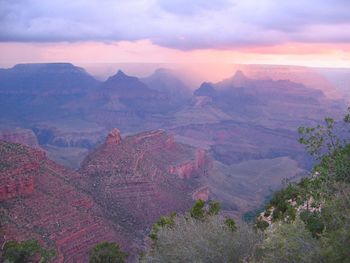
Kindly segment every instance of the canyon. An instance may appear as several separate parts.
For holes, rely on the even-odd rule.
[[[131,262],[148,243],[147,238],[153,223],[161,216],[176,212],[188,211],[196,199],[208,201],[215,200],[220,202],[224,213],[238,220],[260,207],[273,191],[280,188],[283,180],[297,180],[307,174],[314,162],[298,143],[297,127],[316,125],[326,116],[336,117],[342,115],[348,102],[333,89],[332,83],[312,69],[280,67],[271,72],[266,68],[255,66],[240,67],[231,77],[215,83],[204,82],[198,87],[191,87],[169,69],[159,69],[146,78],[131,77],[120,70],[105,81],[97,80],[83,69],[68,63],[46,63],[40,64],[21,64],[9,69],[0,69],[0,178],[0,198],[2,243],[11,239],[22,240],[35,237],[46,247],[55,248],[58,254],[56,262],[85,262],[90,248],[97,243],[104,241],[117,241],[131,256]]]
[[[19,144],[0,141],[1,178],[0,191],[0,210],[2,238],[2,244],[8,240],[22,240],[34,238],[40,241],[44,247],[54,248],[57,254],[54,262],[86,262],[89,250],[96,244],[105,241],[117,241],[125,251],[129,251],[131,261],[143,247],[151,226],[160,216],[174,212],[184,212],[190,208],[194,200],[203,196],[202,179],[209,176],[212,164],[210,159],[203,150],[196,149],[176,142],[173,137],[162,130],[151,131],[122,138],[118,129],[113,129],[108,135],[105,142],[87,156],[78,172],[71,171],[49,160],[44,151]]]

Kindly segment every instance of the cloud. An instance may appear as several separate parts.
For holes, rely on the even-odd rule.
[[[182,0],[127,0],[123,1],[107,0],[16,0],[0,0],[0,42],[48,42],[71,41],[132,41],[148,39],[158,45],[177,49],[186,50],[209,48],[237,48],[249,46],[268,46],[291,42],[324,43],[350,43],[350,0],[286,0],[282,1],[268,0],[236,0],[194,0],[190,1]]]
[[[191,0],[193,1],[183,0],[172,1],[166,0],[158,0],[157,3],[158,6],[165,11],[176,15],[195,15],[201,12],[206,11],[217,11],[231,6],[233,4],[228,0],[218,0],[214,1],[210,0]]]

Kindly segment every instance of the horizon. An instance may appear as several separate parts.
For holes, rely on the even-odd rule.
[[[41,1],[27,0],[17,4],[6,0],[3,5],[5,15],[0,18],[0,60],[6,64],[30,63],[65,61],[78,65],[89,63],[171,63],[190,64],[194,63],[292,65],[312,67],[350,68],[350,17],[347,12],[350,8],[350,3],[344,0],[330,1],[285,1],[276,3],[271,0],[257,1],[251,0],[242,2],[230,0],[210,1],[194,1],[189,4],[184,1],[166,1],[160,0],[105,2],[101,3],[95,0],[70,2],[66,1]]]
[[[300,70],[305,69],[311,70],[316,72],[324,70],[331,71],[348,71],[350,68],[342,67],[317,67],[297,65],[269,64],[250,64],[218,63],[157,63],[147,62],[139,63],[133,62],[125,63],[75,63],[67,61],[58,61],[54,62],[40,62],[24,63],[10,64],[0,63],[0,69],[11,69],[17,65],[40,64],[70,64],[84,69],[89,74],[99,81],[105,81],[110,77],[116,74],[119,70],[123,71],[126,75],[133,76],[140,78],[146,78],[152,76],[157,70],[162,69],[170,70],[174,76],[178,77],[192,89],[196,88],[201,84],[205,82],[210,82],[214,83],[233,77],[237,71],[242,71],[248,78],[265,79],[271,78],[271,77],[267,70],[279,69],[283,69],[287,72],[292,69],[296,69]],[[261,76],[254,74],[251,69],[260,71]],[[273,79],[277,80],[280,78],[275,78]],[[215,67],[208,67],[215,65]]]

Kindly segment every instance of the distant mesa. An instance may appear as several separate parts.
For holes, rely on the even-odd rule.
[[[116,74],[115,73],[115,77],[127,77],[127,76],[122,70],[118,70]]]
[[[197,96],[207,96],[211,97],[211,96],[215,95],[216,92],[214,88],[212,83],[206,82],[205,82],[201,84],[201,85],[198,89],[194,91],[194,95]]]
[[[249,78],[247,78],[241,70],[237,70],[235,74],[232,78],[232,81],[235,86],[245,86],[249,80]]]
[[[109,77],[107,81],[108,83],[108,81],[117,80],[124,80],[133,79],[137,79],[136,77],[132,77],[125,74],[122,70],[118,70],[116,74]]]
[[[13,67],[14,70],[22,72],[44,72],[48,73],[51,72],[55,73],[65,71],[84,73],[86,73],[86,72],[83,68],[79,67],[76,66],[70,63],[29,63],[27,64],[18,64]]]
[[[109,145],[116,145],[120,143],[122,139],[121,138],[121,137],[119,129],[115,128],[111,130],[108,135],[106,139],[106,144]]]

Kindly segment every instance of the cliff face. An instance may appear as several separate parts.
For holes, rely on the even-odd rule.
[[[0,209],[1,227],[4,234],[3,242],[10,240],[38,239],[45,247],[55,248],[58,253],[56,262],[86,262],[90,248],[103,241],[116,241],[127,251],[134,255],[136,250],[144,244],[144,238],[153,223],[161,216],[174,211],[178,212],[188,210],[196,199],[208,200],[210,193],[209,188],[202,184],[203,178],[207,176],[211,169],[211,161],[205,151],[175,142],[174,138],[161,129],[122,138],[118,129],[113,129],[108,135],[104,143],[84,159],[80,173],[69,171],[48,159],[43,151],[18,144],[0,141]]]
[[[33,131],[28,129],[16,129],[12,130],[0,130],[0,140],[2,140],[10,142],[23,144],[32,147],[38,148],[39,146],[38,141]]]
[[[80,171],[84,176],[80,180],[81,185],[91,193],[97,203],[102,204],[106,215],[116,221],[130,233],[133,238],[142,237],[146,230],[162,215],[166,215],[173,211],[180,211],[187,210],[193,203],[192,193],[201,186],[201,177],[206,176],[211,167],[211,162],[205,151],[196,149],[175,142],[173,137],[161,130],[146,132],[131,136],[122,139],[116,128],[107,137],[106,142],[88,156],[83,163]]]
[[[207,169],[211,168],[212,164],[210,160],[207,155],[206,151],[202,149],[198,149],[195,154],[195,159],[178,164],[173,166],[171,164],[169,167],[169,173],[177,175],[182,179],[189,179],[198,176],[204,175],[207,173]]]
[[[47,159],[44,152],[17,144],[0,141],[0,210],[1,226],[4,236],[3,241],[12,240],[22,240],[32,238],[39,240],[46,247],[55,248],[58,253],[55,262],[87,262],[88,252],[92,246],[99,242],[117,240],[124,248],[128,246],[128,242],[118,229],[118,224],[112,224],[102,216],[100,209],[90,197],[76,188],[71,182],[78,174],[66,170],[60,166]]]

